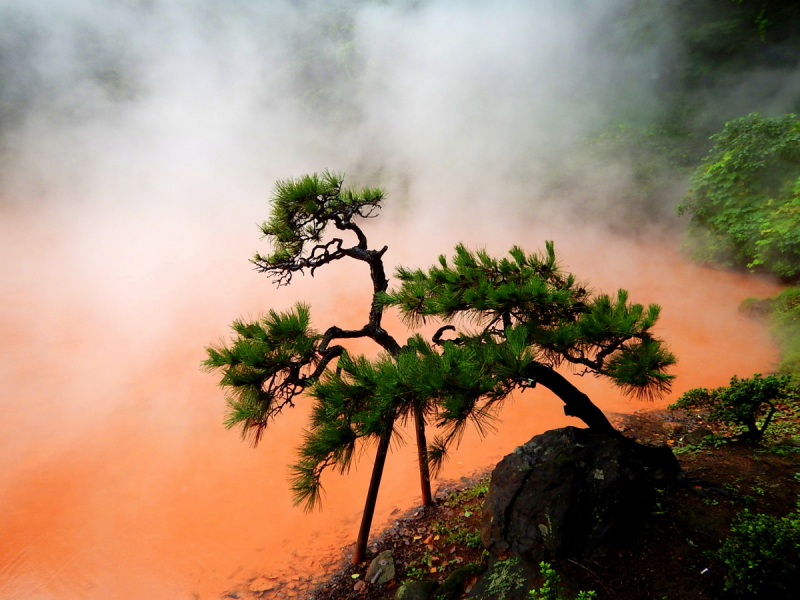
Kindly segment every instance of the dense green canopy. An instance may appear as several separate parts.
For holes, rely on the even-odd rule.
[[[723,131],[713,138],[716,145],[693,175],[692,185],[678,212],[691,214],[690,239],[695,256],[701,260],[731,266],[765,269],[780,277],[795,278],[800,276],[800,125],[793,114],[771,119],[755,113],[727,123]]]

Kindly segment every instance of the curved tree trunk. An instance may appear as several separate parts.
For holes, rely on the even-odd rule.
[[[425,419],[421,407],[414,405],[414,416],[419,466],[422,501],[423,506],[430,506],[432,503],[432,498],[426,436],[425,431]]]
[[[550,390],[560,398],[565,404],[564,411],[566,415],[581,419],[590,428],[597,431],[606,431],[614,434],[616,431],[602,411],[592,403],[588,396],[582,392],[559,373],[548,366],[536,362],[533,367],[533,378],[535,382],[542,385]]]
[[[565,414],[581,419],[591,430],[606,432],[622,440],[633,449],[645,465],[650,468],[662,470],[664,474],[669,476],[678,475],[682,470],[671,448],[645,445],[639,443],[626,437],[614,428],[601,410],[583,393],[558,372],[546,365],[535,363],[532,369],[533,380],[547,388],[559,397],[565,403],[564,410]]]
[[[352,564],[358,564],[364,561],[372,521],[387,454],[392,433],[391,426],[387,431],[381,436],[377,450],[368,492],[355,549],[352,559]]]

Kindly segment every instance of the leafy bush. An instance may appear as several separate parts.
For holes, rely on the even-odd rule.
[[[782,359],[779,370],[784,373],[800,375],[800,285],[784,290],[774,298],[771,304],[772,312],[770,318],[772,332],[781,348]]]
[[[561,594],[563,593],[560,586],[560,578],[550,564],[546,562],[540,562],[540,571],[544,579],[543,586],[537,591],[532,589],[529,594],[531,600],[568,600]],[[590,600],[596,597],[596,591],[580,591],[575,600]]]
[[[780,277],[793,278],[800,276],[800,125],[793,114],[778,118],[770,118],[754,113],[727,123],[721,133],[713,137],[715,145],[693,175],[690,189],[678,209],[679,214],[690,213],[689,240],[696,258],[705,262],[767,270]]]
[[[708,411],[707,421],[747,427],[743,433],[740,438],[757,442],[761,441],[777,409],[776,403],[790,401],[797,398],[797,389],[792,383],[789,375],[779,376],[771,375],[764,377],[756,373],[751,379],[738,379],[736,375],[731,378],[730,385],[714,389],[698,388],[687,391],[668,409],[704,409]]]
[[[731,535],[724,542],[718,554],[729,569],[725,581],[727,590],[740,597],[763,598],[787,598],[796,593],[800,584],[800,569],[797,559],[800,554],[800,513],[796,512],[781,518],[769,515],[753,513],[746,509],[738,515],[731,528]]]

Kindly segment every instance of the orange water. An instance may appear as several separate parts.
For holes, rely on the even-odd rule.
[[[255,451],[221,425],[225,406],[214,376],[199,372],[204,346],[226,334],[229,321],[304,298],[313,304],[316,327],[361,325],[369,299],[368,275],[362,267],[337,266],[279,291],[250,269],[245,258],[259,247],[251,228],[230,231],[227,220],[199,219],[188,224],[150,222],[143,215],[119,215],[78,225],[71,220],[8,218],[0,231],[0,253],[4,276],[0,314],[0,379],[4,395],[0,431],[0,598],[214,598],[260,574],[281,577],[318,572],[355,538],[371,464],[369,450],[349,476],[327,475],[324,512],[308,514],[293,508],[285,477],[308,410],[304,402],[282,416]],[[546,230],[524,223],[421,228],[405,220],[369,226],[374,246],[390,245],[387,262],[426,266],[459,239],[499,251],[516,242],[533,251],[545,237],[555,239],[565,265],[603,292],[628,287],[635,302],[659,302],[664,308],[660,332],[680,359],[675,390],[724,384],[731,375],[770,370],[777,354],[761,325],[739,318],[735,308],[745,296],[773,294],[778,287],[768,281],[696,267],[678,255],[674,241],[634,242],[610,239],[601,233],[566,228]],[[561,404],[544,389],[518,396],[504,408],[498,434],[481,441],[471,432],[442,475],[453,479],[492,463],[535,434],[549,428],[579,423],[563,415]],[[418,501],[413,444],[397,446],[387,462],[373,532]],[[604,410],[625,412],[648,406],[623,398],[601,381],[588,377],[575,380]],[[386,320],[401,342],[407,336],[391,317]]]

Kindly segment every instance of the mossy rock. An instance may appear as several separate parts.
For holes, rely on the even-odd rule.
[[[425,581],[411,581],[404,584],[399,588],[395,596],[395,600],[427,600],[431,597],[433,592],[439,588],[439,584],[434,581],[427,580]]]
[[[481,575],[485,571],[485,567],[473,562],[452,572],[448,577],[436,591],[435,600],[454,600],[462,596],[469,578]]]

